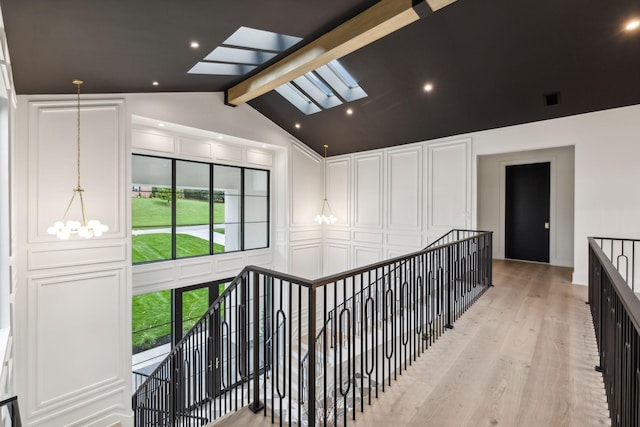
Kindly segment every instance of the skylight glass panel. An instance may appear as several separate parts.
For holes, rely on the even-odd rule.
[[[210,61],[230,63],[259,65],[271,59],[276,56],[276,53],[256,50],[241,49],[228,47],[218,46],[211,53],[204,58],[205,61]]]
[[[256,68],[254,65],[232,64],[225,63],[203,62],[199,62],[187,72],[190,74],[197,74],[220,75],[243,75]]]
[[[293,83],[300,88],[303,93],[314,100],[324,109],[332,108],[343,103],[338,97],[334,96],[332,91],[325,85],[326,91],[320,88],[320,86],[313,81],[307,73],[307,74],[293,80]],[[316,77],[316,81],[320,80]]]
[[[343,80],[348,87],[353,87],[358,86],[358,84],[348,71],[335,59],[327,64],[330,69]]]
[[[314,70],[333,90],[337,94],[343,99],[349,102],[369,96],[367,94],[358,84],[354,82],[351,76],[352,83],[355,83],[350,86],[345,82],[343,78],[336,73],[329,65],[326,65]]]
[[[334,94],[332,90],[313,72],[309,72],[305,74],[306,79],[307,78],[325,93],[325,95],[329,96],[333,96]]]
[[[275,89],[276,91],[288,101],[302,112],[307,115],[319,112],[321,109],[315,104],[305,95],[298,90],[295,86],[290,83],[285,83],[287,84],[282,85]]]
[[[280,34],[246,27],[241,27],[222,43],[226,45],[242,47],[258,50],[267,50],[277,52],[281,52],[291,47],[303,39],[298,37]]]

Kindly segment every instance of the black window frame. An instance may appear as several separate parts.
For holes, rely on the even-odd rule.
[[[267,249],[271,247],[271,172],[269,169],[213,163],[187,159],[133,153],[132,156],[163,159],[171,161],[171,191],[172,195],[171,212],[171,257],[163,259],[144,261],[131,264],[133,265],[141,265],[153,263],[171,261],[240,252]],[[178,161],[183,162],[188,162],[209,165],[209,253],[189,256],[185,256],[177,257],[176,241],[177,229],[177,210],[176,206],[177,194],[176,184],[177,180],[176,173],[176,165]],[[214,252],[214,230],[217,223],[214,223],[214,202],[213,200],[215,188],[214,175],[214,170],[216,166],[236,168],[240,170],[240,189],[239,202],[240,206],[239,241],[239,249],[230,251],[218,252]],[[245,199],[246,195],[245,186],[245,170],[254,170],[266,173],[267,204],[266,221],[267,232],[266,235],[266,246],[245,249]]]

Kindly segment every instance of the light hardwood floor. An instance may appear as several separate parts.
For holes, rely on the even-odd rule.
[[[447,332],[425,353],[384,393],[361,413],[357,413],[355,422],[349,419],[349,425],[357,427],[372,426],[496,426],[519,427],[574,426],[610,426],[602,378],[593,368],[597,363],[597,349],[587,299],[587,287],[570,284],[571,269],[538,264],[510,261],[494,261],[494,287],[487,291],[455,324],[455,328]],[[267,419],[245,410],[222,421],[224,425],[270,425]]]
[[[358,416],[354,426],[506,426],[510,427],[575,426],[610,426],[602,378],[594,369],[597,362],[597,349],[587,299],[587,287],[570,284],[571,269],[538,264],[510,261],[494,261],[494,287],[484,294],[470,310],[459,319],[453,330],[449,331],[407,371],[401,380],[396,383],[371,406]]]

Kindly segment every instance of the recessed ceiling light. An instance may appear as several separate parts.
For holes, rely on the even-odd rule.
[[[426,83],[423,88],[424,91],[427,92],[431,92],[433,89],[433,85],[430,83]]]
[[[626,24],[625,29],[628,31],[632,31],[637,29],[640,28],[640,20],[636,19],[630,21]]]
[[[295,123],[295,127],[298,129],[300,129],[301,125],[299,123]]]
[[[262,144],[261,147],[263,148],[267,148],[267,145],[266,144]]]
[[[349,107],[346,111],[347,116],[348,115],[352,115],[353,114],[353,110],[350,108]]]
[[[159,82],[157,81],[153,81],[152,84],[154,86],[158,86],[159,84]]]
[[[191,41],[190,43],[190,47],[194,49],[196,49],[200,47],[199,43],[196,41]]]
[[[219,134],[217,138],[221,140],[222,139],[224,138],[220,135]]]
[[[161,123],[158,123],[158,126],[161,127],[165,127],[165,124]]]

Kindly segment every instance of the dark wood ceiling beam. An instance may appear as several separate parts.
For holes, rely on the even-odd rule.
[[[416,2],[415,0],[381,0],[380,2],[271,65],[227,90],[225,95],[227,104],[236,106],[249,101],[331,61],[340,58],[416,21],[422,17],[451,3],[456,0],[429,0]]]

